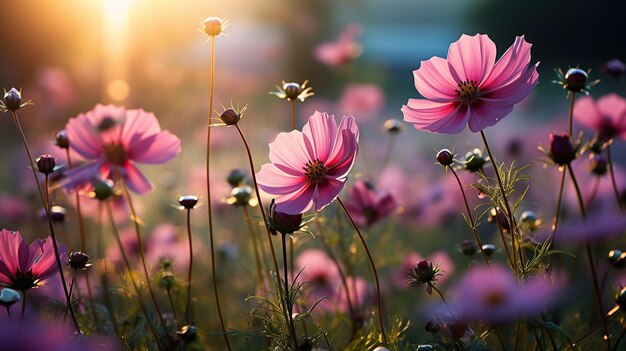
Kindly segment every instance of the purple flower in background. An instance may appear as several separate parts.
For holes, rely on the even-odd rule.
[[[395,200],[392,194],[386,191],[376,192],[368,182],[359,180],[349,190],[349,200],[346,201],[346,206],[349,210],[357,224],[365,227],[369,227],[388,216],[396,209],[397,205]]]
[[[621,213],[605,210],[588,216],[586,220],[578,219],[560,224],[554,235],[556,241],[563,243],[570,243],[575,244],[580,243],[595,242],[617,237],[626,234],[626,217]]]
[[[614,138],[626,139],[626,99],[612,93],[601,97],[595,102],[592,97],[584,96],[576,101],[573,113],[574,118],[582,124],[596,131],[601,140],[608,140]]]

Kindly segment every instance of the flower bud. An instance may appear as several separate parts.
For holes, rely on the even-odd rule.
[[[235,125],[238,123],[241,118],[241,114],[237,113],[236,109],[230,108],[226,108],[221,114],[219,118],[225,124],[230,126]]]
[[[43,174],[48,175],[56,170],[55,169],[56,163],[56,159],[53,155],[45,154],[40,156],[36,159],[36,163],[38,171]]]
[[[498,225],[502,228],[503,231],[507,233],[510,232],[510,226],[507,218],[503,211],[498,208],[491,208],[487,220],[490,223]]]
[[[433,351],[435,350],[432,345],[427,345],[421,345],[417,346],[416,351]]]
[[[188,210],[193,208],[197,205],[198,201],[198,196],[192,195],[186,195],[184,196],[180,196],[178,199],[179,204],[184,208]]]
[[[615,299],[616,299],[616,303],[619,305],[622,310],[626,309],[626,287],[623,287],[617,295]]]
[[[387,348],[383,347],[379,346],[380,347],[376,347],[373,351],[391,351]]]
[[[72,252],[69,254],[68,261],[68,265],[74,269],[77,270],[85,270],[89,267],[91,266],[90,259],[89,255],[79,251],[75,251],[77,252]]]
[[[615,78],[620,78],[626,71],[626,66],[621,60],[617,59],[612,59],[605,64],[603,68],[604,72],[614,77]]]
[[[523,224],[531,224],[536,222],[538,218],[536,213],[532,211],[525,211],[521,214],[520,218]]]
[[[619,250],[613,250],[609,251],[608,256],[608,260],[614,268],[623,268],[626,264],[626,253]]]
[[[243,186],[239,186],[232,189],[231,194],[231,198],[229,203],[238,206],[243,206],[248,205],[251,198],[253,194],[253,189],[249,186],[245,185]]]
[[[450,150],[446,149],[442,149],[437,153],[436,158],[439,163],[443,166],[449,166],[453,164],[454,160],[454,156]]]
[[[594,154],[590,159],[590,169],[593,174],[598,176],[602,176],[606,174],[608,170],[608,162],[602,155],[598,154]]]
[[[404,128],[404,125],[403,125],[401,120],[395,119],[389,119],[384,122],[383,127],[388,132],[393,134],[401,132]]]
[[[584,90],[588,79],[588,74],[584,70],[577,68],[571,68],[566,72],[565,77],[566,84],[567,89],[573,92],[578,92]]]
[[[159,282],[160,287],[164,288],[167,292],[173,288],[175,282],[175,278],[173,273],[168,270],[161,272],[161,276]]]
[[[188,343],[195,341],[197,337],[197,329],[195,326],[191,325],[186,325],[182,327],[175,333],[185,342]]]
[[[302,225],[302,214],[292,215],[280,212],[273,211],[272,221],[273,223],[272,229],[282,234],[292,234],[297,231],[301,229]]]
[[[476,148],[465,155],[465,159],[464,166],[465,164],[465,169],[471,172],[477,172],[481,170],[484,165],[487,161],[486,159],[482,157],[482,151]]]
[[[495,245],[491,244],[484,244],[482,247],[482,252],[488,257],[490,257],[495,253],[496,249]]]
[[[300,84],[293,82],[288,82],[290,83],[285,83],[282,88],[288,100],[296,100],[302,91]]]
[[[55,139],[55,143],[59,148],[64,149],[68,149],[69,147],[69,141],[68,136],[66,130],[61,130],[56,134]]]
[[[66,217],[67,211],[64,207],[56,205],[50,207],[50,214],[51,220],[55,223],[60,223],[64,222]],[[47,219],[47,214],[45,208],[41,208],[39,212],[38,213],[40,218],[43,219]]]
[[[204,31],[207,35],[212,37],[217,36],[222,33],[223,27],[223,22],[221,18],[217,17],[209,17],[204,20]]]
[[[1,305],[8,308],[9,307],[14,304],[20,301],[21,301],[22,297],[18,291],[8,288],[3,288],[0,293],[0,305]]]
[[[109,180],[99,180],[95,182],[94,186],[94,190],[93,194],[95,198],[101,201],[105,200],[109,198],[114,195],[113,181]]]
[[[567,165],[576,158],[576,152],[571,142],[568,134],[566,133],[560,135],[550,134],[550,146],[549,155],[552,161],[557,164],[563,166]]]
[[[423,260],[413,267],[412,272],[410,272],[410,278],[412,278],[412,284],[418,283],[425,284],[430,283],[434,281],[439,269],[433,268],[432,263],[425,260]]]
[[[470,240],[466,240],[461,243],[461,250],[465,256],[471,256],[476,253],[478,249],[476,244],[472,241]]]
[[[11,88],[8,92],[5,92],[4,97],[4,104],[7,110],[11,111],[15,111],[21,108],[22,102],[21,92],[19,91],[15,88]]]
[[[242,185],[242,184],[246,178],[247,174],[244,170],[240,169],[234,169],[229,172],[229,173],[226,179],[229,184],[232,187],[236,187]]]

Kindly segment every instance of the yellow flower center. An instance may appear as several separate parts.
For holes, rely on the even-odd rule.
[[[312,161],[308,161],[304,167],[305,175],[308,181],[313,184],[317,184],[323,181],[327,171],[327,169],[323,163],[318,159]]]
[[[479,91],[477,82],[470,80],[462,81],[457,84],[458,88],[455,90],[457,93],[460,99],[464,105],[471,105],[478,100]]]

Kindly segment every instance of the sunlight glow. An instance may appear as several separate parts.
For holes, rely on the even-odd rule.
[[[130,91],[130,87],[127,82],[128,74],[128,44],[130,12],[132,0],[102,0],[103,27],[103,56],[102,79],[103,85],[102,90],[105,100],[113,100],[117,102],[123,102],[128,96]]]

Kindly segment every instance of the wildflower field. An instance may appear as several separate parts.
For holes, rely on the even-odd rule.
[[[237,4],[135,0],[52,0],[42,3],[9,1],[0,4],[5,51],[0,52],[0,163],[0,351],[229,350],[423,351],[432,350],[626,350],[626,63],[626,32],[619,26],[626,4],[610,8],[580,1],[560,5],[531,0],[527,2],[366,0],[302,2],[244,0]]]

